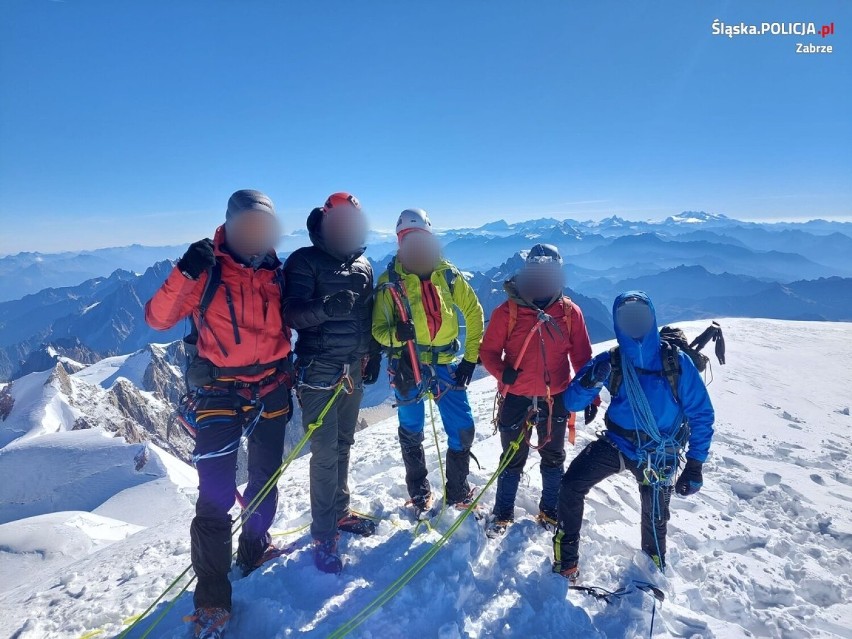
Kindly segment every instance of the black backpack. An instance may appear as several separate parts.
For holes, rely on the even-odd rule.
[[[699,372],[704,372],[709,361],[709,358],[691,346],[686,335],[682,329],[671,326],[664,326],[660,331],[661,340],[675,346],[680,350],[686,353],[693,362]]]

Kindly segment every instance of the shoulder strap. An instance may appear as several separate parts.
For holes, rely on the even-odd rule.
[[[444,276],[448,286],[451,296],[454,296],[454,289],[456,280],[460,273],[456,268],[452,266],[444,270]]]
[[[572,335],[573,309],[573,304],[569,296],[562,296],[563,313],[563,317],[567,330],[567,334],[566,339],[570,340]]]
[[[394,284],[400,281],[401,278],[399,274],[396,270],[396,257],[393,257],[387,266],[388,278],[389,283]]]
[[[681,371],[678,346],[662,340],[661,345],[661,356],[663,367],[663,373],[667,380],[671,388],[675,400],[679,402],[678,388]]]
[[[623,373],[621,364],[620,351],[619,347],[615,346],[609,350],[610,358],[611,372],[607,386],[608,391],[613,399],[619,391],[623,378]]]
[[[199,315],[199,322],[203,324],[205,314],[215,295],[216,291],[221,283],[221,264],[217,258],[214,265],[207,270],[207,279],[198,305]],[[199,326],[197,326],[194,318],[190,314],[190,331],[184,338],[184,342],[190,345],[194,345],[197,343]]]
[[[511,335],[517,323],[518,305],[514,300],[510,299],[508,301],[509,317],[507,329],[507,335]]]
[[[202,321],[207,310],[215,295],[216,291],[221,283],[221,273],[222,269],[220,261],[217,259],[214,265],[207,271],[208,277],[198,307],[200,317]]]

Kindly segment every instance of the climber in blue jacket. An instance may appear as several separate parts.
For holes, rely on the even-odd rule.
[[[688,355],[660,338],[654,305],[643,291],[629,291],[617,296],[613,306],[614,328],[619,346],[593,357],[579,372],[564,394],[565,408],[570,411],[581,411],[593,401],[605,386],[610,391],[611,401],[605,416],[606,431],[574,459],[562,479],[560,487],[558,528],[554,536],[554,571],[574,582],[578,579],[579,537],[586,494],[600,481],[625,469],[630,470],[639,482],[642,509],[641,546],[661,571],[665,566],[666,532],[672,488],[683,497],[697,493],[702,485],[702,466],[707,458],[713,434],[714,411],[702,378]],[[685,453],[686,463],[677,481],[673,482],[681,455]]]

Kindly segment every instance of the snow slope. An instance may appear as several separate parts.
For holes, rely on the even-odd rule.
[[[668,597],[657,613],[655,635],[691,637],[852,637],[852,497],[849,446],[852,373],[845,364],[852,356],[852,324],[737,319],[724,321],[729,365],[715,368],[710,390],[717,410],[717,433],[702,492],[688,499],[673,498],[668,576],[654,576]],[[115,494],[91,514],[65,512],[19,520],[0,526],[0,635],[25,639],[45,637],[115,636],[127,618],[142,611],[189,562],[190,492],[172,475],[132,486],[116,481]],[[537,455],[532,454],[519,495],[515,524],[502,540],[488,540],[478,524],[470,518],[424,570],[351,636],[366,637],[647,637],[651,618],[651,598],[638,591],[611,605],[568,591],[566,582],[550,573],[550,536],[534,525],[540,482]],[[295,542],[296,552],[235,583],[232,637],[324,637],[361,610],[413,563],[456,517],[446,513],[433,532],[413,537],[410,522],[398,518],[397,507],[406,497],[393,417],[358,433],[352,459],[353,507],[382,517],[376,537],[341,539],[349,563],[341,576],[322,575],[313,568],[306,538],[299,532],[278,538]],[[638,495],[634,480],[624,473],[593,489],[587,504],[581,559],[585,582],[613,589],[650,574],[647,561],[638,552]],[[474,450],[483,467],[471,479],[481,487],[498,463],[499,445],[490,427],[494,382],[488,377],[474,383],[470,392],[479,429]],[[307,457],[298,458],[281,482],[281,498],[275,530],[284,534],[309,522]],[[191,608],[191,596],[186,593],[150,637],[188,637],[182,618]],[[439,484],[438,462],[427,423],[427,455],[433,484]],[[10,566],[30,568],[39,561],[45,566],[21,579],[6,581]],[[579,428],[577,447],[568,451],[569,460],[594,437],[593,428]],[[692,336],[705,327],[704,322],[679,324]],[[32,465],[39,464],[38,437],[31,438]],[[78,455],[88,456],[91,442],[80,437]],[[65,552],[67,558],[58,564],[39,558]],[[0,502],[7,502],[9,484],[0,483]],[[493,501],[493,488],[482,499],[487,508]],[[62,472],[49,474],[60,483]],[[62,526],[76,530],[61,535]]]

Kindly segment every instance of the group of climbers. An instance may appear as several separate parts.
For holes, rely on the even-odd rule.
[[[487,518],[487,535],[500,536],[512,522],[519,483],[531,448],[540,452],[542,485],[538,522],[554,535],[554,571],[575,582],[584,497],[596,483],[620,470],[629,469],[641,484],[642,548],[663,569],[668,505],[672,489],[684,496],[698,490],[712,434],[713,410],[700,376],[688,354],[660,339],[652,303],[643,292],[619,295],[613,313],[619,347],[594,357],[581,307],[565,295],[563,261],[556,247],[542,243],[531,248],[519,273],[504,283],[507,299],[492,312],[486,331],[482,306],[467,280],[443,255],[427,213],[421,209],[405,209],[395,225],[399,249],[374,287],[373,268],[364,256],[368,225],[357,197],[336,192],[306,218],[311,246],[295,250],[282,265],[274,250],[281,230],[272,201],[259,191],[241,190],[229,198],[224,222],[209,239],[193,243],[145,308],[147,323],[164,330],[189,317],[186,422],[192,424],[200,492],[190,530],[192,565],[198,580],[194,595],[196,637],[220,638],[231,614],[231,510],[237,500],[243,508],[235,565],[246,575],[276,553],[269,531],[277,507],[276,474],[283,456],[286,427],[292,415],[291,390],[295,390],[310,443],[310,498],[314,562],[319,571],[339,573],[344,563],[337,546],[340,531],[367,537],[376,531],[376,521],[350,510],[349,463],[364,386],[378,382],[383,352],[399,418],[398,434],[411,512],[416,519],[427,515],[439,497],[446,506],[468,510],[475,494],[468,480],[476,427],[466,389],[479,362],[499,381],[496,423],[505,456],[513,456],[499,476],[493,512]],[[436,496],[429,481],[423,444],[427,402],[437,405],[448,440],[443,495]],[[612,398],[605,417],[606,430],[565,468],[565,439],[574,444],[575,414],[582,412],[586,426],[597,417],[600,390],[606,386]],[[243,436],[248,442],[248,484],[242,496],[236,486],[237,454]],[[679,457],[686,450],[686,466],[675,484]],[[721,340],[721,329],[701,337],[704,343]],[[291,329],[298,333],[291,353]]]

